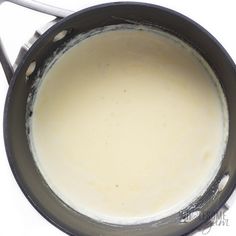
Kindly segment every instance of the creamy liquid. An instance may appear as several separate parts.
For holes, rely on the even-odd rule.
[[[49,186],[64,202],[79,212],[98,220],[112,223],[127,224],[141,223],[157,219],[182,209],[203,193],[216,174],[224,151],[228,128],[227,111],[223,94],[213,73],[197,53],[179,40],[165,33],[138,29],[120,29],[113,31],[106,31],[92,36],[78,43],[59,58],[49,71],[45,74],[33,106],[33,116],[31,122],[31,142],[37,164]]]

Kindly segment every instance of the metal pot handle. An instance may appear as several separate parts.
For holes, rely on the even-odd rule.
[[[66,9],[64,9],[50,5],[36,1],[32,0],[4,0],[10,2],[11,2],[18,5],[34,10],[40,12],[54,16],[61,18],[63,18],[73,13],[74,12]]]
[[[60,8],[43,3],[31,0],[0,0],[0,4],[7,1],[30,9],[57,17],[58,18],[63,18],[73,13],[74,12],[66,9],[64,9]],[[14,73],[14,69],[4,48],[1,38],[0,39],[0,62],[2,65],[3,70],[6,76],[8,83],[10,83],[10,81]]]
[[[11,64],[9,59],[3,46],[1,38],[0,39],[0,62],[2,66],[4,72],[8,82],[9,84],[12,77],[14,72],[13,67]]]

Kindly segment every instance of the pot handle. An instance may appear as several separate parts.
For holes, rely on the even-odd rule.
[[[63,18],[73,13],[73,11],[68,10],[57,7],[47,4],[32,0],[4,0],[13,3],[17,5],[19,5],[30,9],[33,10],[47,14],[61,18]]]
[[[72,14],[74,12],[69,10],[60,8],[43,3],[31,0],[0,0],[0,4],[7,1],[30,9],[57,17],[58,18],[63,18],[67,16]],[[4,48],[1,38],[0,39],[0,62],[7,79],[8,83],[10,83],[10,81],[14,73],[14,70],[12,64],[11,64],[8,56],[5,49]]]
[[[8,82],[9,84],[12,77],[14,72],[13,67],[11,64],[9,59],[3,46],[1,38],[0,39],[0,62],[2,66],[4,72]]]

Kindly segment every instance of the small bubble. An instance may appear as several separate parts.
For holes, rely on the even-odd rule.
[[[117,184],[114,186],[117,188],[120,186]]]
[[[203,160],[205,161],[209,161],[211,156],[209,151],[206,151],[203,156]]]
[[[26,129],[26,133],[29,134],[30,134],[30,128],[28,126]]]

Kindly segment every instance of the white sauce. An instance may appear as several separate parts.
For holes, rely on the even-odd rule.
[[[202,194],[217,173],[225,148],[228,131],[227,107],[223,93],[218,82],[210,68],[196,52],[178,39],[163,32],[139,29],[120,29],[113,31],[105,31],[87,38],[71,48],[59,58],[49,71],[45,74],[33,106],[33,116],[31,122],[31,143],[35,158],[40,170],[50,187],[63,201],[76,210],[95,219],[109,223],[132,224],[147,222],[178,212]]]

